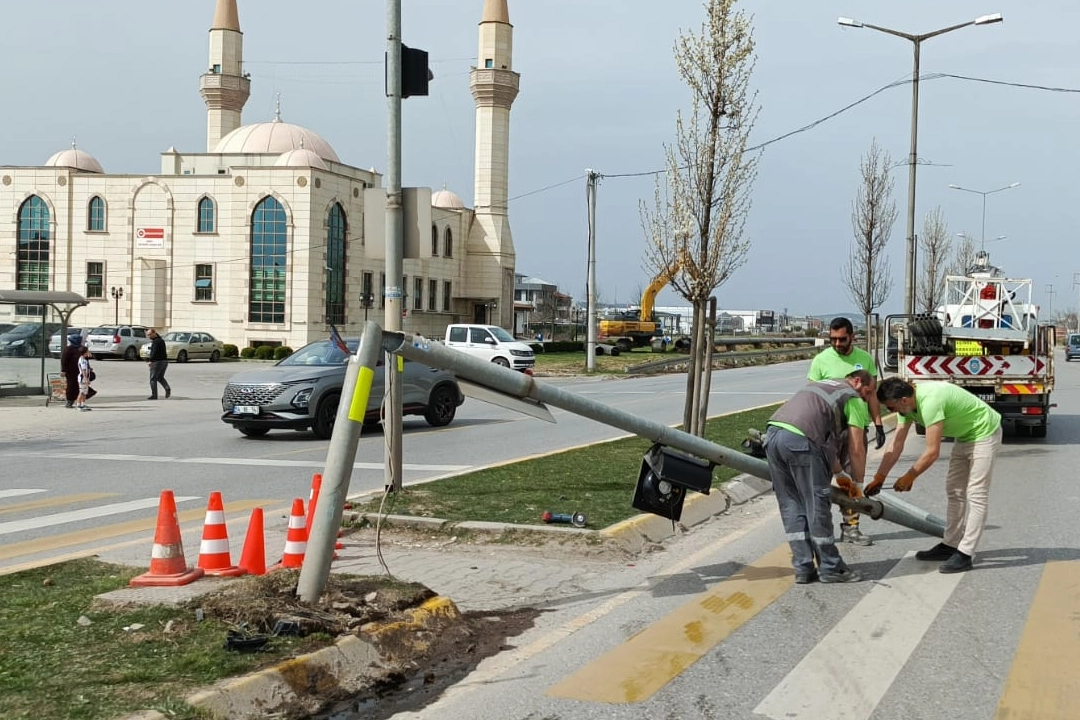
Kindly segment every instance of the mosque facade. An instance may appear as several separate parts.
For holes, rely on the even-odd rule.
[[[399,286],[385,278],[385,191],[380,174],[345,163],[319,133],[284,121],[279,110],[271,121],[244,125],[241,113],[250,93],[251,78],[245,71],[237,0],[217,0],[210,33],[208,70],[200,77],[200,92],[207,108],[206,152],[164,151],[159,175],[114,174],[74,143],[39,166],[0,166],[0,288],[23,290],[69,290],[85,296],[89,304],[71,316],[74,326],[123,324],[206,331],[235,346],[286,345],[295,348],[328,335],[331,322],[345,335],[355,335],[365,319],[382,320],[386,287],[398,287],[404,295],[402,327],[408,332],[440,337],[449,322],[487,322],[513,328],[515,256],[507,209],[510,107],[517,94],[519,77],[512,67],[512,33],[506,0],[485,0],[479,28],[478,60],[469,82],[477,111],[473,209],[448,189],[404,188],[403,276]],[[0,305],[0,322],[40,321],[35,306]]]

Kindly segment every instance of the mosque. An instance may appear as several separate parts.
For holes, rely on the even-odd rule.
[[[345,163],[318,132],[283,121],[279,110],[270,122],[241,123],[252,80],[244,68],[243,41],[236,0],[217,0],[209,36],[209,63],[199,82],[207,110],[206,152],[165,150],[158,175],[110,174],[95,157],[74,146],[56,153],[39,166],[0,167],[0,289],[76,292],[89,301],[71,317],[73,326],[125,324],[206,331],[235,346],[286,345],[295,348],[328,335],[330,322],[354,336],[367,316],[381,321],[385,288],[385,191],[380,174]],[[405,331],[440,337],[447,323],[488,322],[511,328],[514,322],[515,255],[508,217],[509,116],[520,82],[512,64],[512,30],[506,0],[485,0],[479,27],[478,59],[469,79],[475,106],[474,208],[450,190],[404,189],[403,276],[401,286]],[[0,322],[40,321],[40,306],[0,305]]]

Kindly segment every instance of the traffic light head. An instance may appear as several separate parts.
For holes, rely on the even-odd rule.
[[[686,491],[690,490],[709,495],[712,481],[712,463],[682,454],[657,444],[652,446],[643,459],[632,504],[633,508],[668,518],[675,522],[680,519]]]

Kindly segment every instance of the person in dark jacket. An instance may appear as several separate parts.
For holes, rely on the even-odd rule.
[[[158,383],[164,388],[166,400],[171,396],[171,388],[164,376],[168,366],[167,352],[165,342],[154,329],[147,330],[147,336],[151,338],[151,346],[148,363],[151,394],[147,400],[158,400]]]
[[[78,333],[73,333],[67,336],[68,343],[60,355],[60,367],[66,381],[65,398],[65,408],[74,408],[76,400],[79,394],[79,376],[78,361],[81,356],[82,344],[82,336]]]

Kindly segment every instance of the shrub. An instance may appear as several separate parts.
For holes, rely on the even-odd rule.
[[[237,346],[232,344],[223,344],[223,357],[228,358],[235,358],[239,356],[239,351]]]
[[[277,361],[281,360],[287,357],[293,353],[293,351],[290,347],[286,346],[279,346],[274,348],[273,355],[273,359]]]
[[[250,359],[255,357],[256,352],[255,348],[251,347],[245,347],[239,352],[241,358]]]
[[[274,347],[267,345],[260,345],[255,349],[254,358],[260,360],[267,360],[272,358],[274,351]]]

